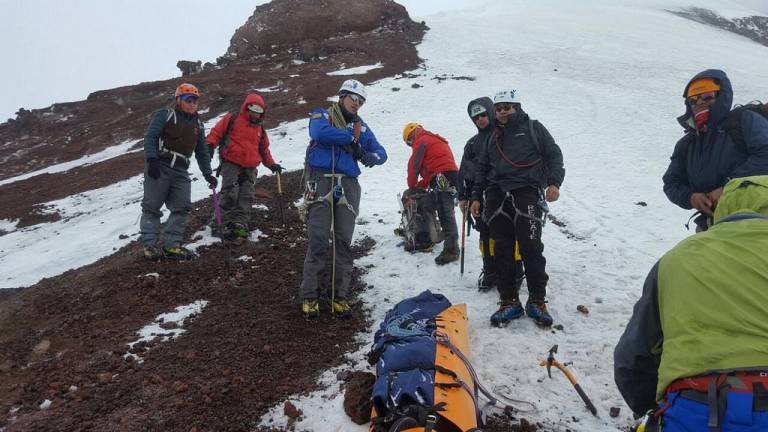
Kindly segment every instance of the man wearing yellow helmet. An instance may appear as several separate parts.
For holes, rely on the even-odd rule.
[[[455,217],[455,209],[456,187],[458,183],[458,168],[455,162],[453,154],[446,139],[425,129],[419,124],[415,122],[408,122],[403,129],[403,141],[412,148],[412,153],[408,162],[407,183],[409,189],[417,188],[432,191],[444,239],[443,251],[434,259],[438,265],[444,265],[459,259],[458,232]]]

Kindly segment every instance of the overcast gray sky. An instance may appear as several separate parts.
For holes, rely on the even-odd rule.
[[[42,0],[0,0],[0,105],[0,123],[13,116],[20,107],[29,109],[46,107],[53,103],[82,100],[91,92],[139,82],[171,78],[180,74],[175,64],[180,59],[212,61],[225,52],[234,31],[247,20],[256,6],[268,0]],[[439,12],[481,6],[482,0],[396,0],[407,8],[412,16],[420,19]],[[768,0],[730,0],[753,8],[768,13]]]

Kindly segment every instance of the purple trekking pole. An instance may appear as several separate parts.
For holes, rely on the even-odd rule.
[[[222,231],[222,217],[221,212],[219,195],[215,187],[212,187],[212,198],[214,210],[214,216],[216,224],[216,231],[219,236],[222,234],[221,229]]]

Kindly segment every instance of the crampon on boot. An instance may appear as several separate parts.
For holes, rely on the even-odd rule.
[[[487,272],[484,270],[482,270],[478,279],[478,290],[482,292],[486,292],[493,289],[497,287],[498,280],[496,272]]]
[[[165,248],[163,250],[165,258],[171,260],[182,261],[196,260],[198,257],[195,253],[188,249],[180,246]]]
[[[525,311],[528,316],[533,319],[536,324],[542,327],[550,327],[553,323],[553,319],[547,310],[546,301],[530,301],[526,303]]]
[[[227,226],[224,238],[228,240],[232,240],[234,241],[248,239],[248,231],[245,225],[238,223],[231,223],[227,225]]]
[[[163,258],[164,254],[162,250],[158,247],[153,245],[143,246],[143,256],[145,260],[150,261],[157,261]]]
[[[458,249],[450,248],[452,249],[444,249],[435,259],[435,263],[439,265],[443,265],[459,260],[460,255]]]
[[[524,313],[523,307],[519,300],[515,299],[515,300],[499,302],[500,308],[491,316],[490,321],[493,326],[500,327],[507,325],[512,320],[520,318]]]
[[[319,311],[320,309],[318,301],[314,299],[303,299],[301,309],[303,315],[305,319],[312,320],[319,318]]]
[[[331,310],[334,316],[344,319],[350,318],[352,314],[352,309],[350,304],[345,300],[341,299],[337,299],[331,302]]]

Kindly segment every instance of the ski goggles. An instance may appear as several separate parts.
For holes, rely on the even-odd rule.
[[[249,111],[254,113],[261,114],[265,111],[264,110],[260,105],[256,104],[249,104],[247,108]]]
[[[180,95],[180,99],[184,102],[189,103],[197,103],[199,98],[198,96],[191,94],[186,94],[181,96]]]
[[[354,102],[360,105],[360,106],[364,105],[366,99],[359,95],[353,93],[349,93],[345,96],[347,96]]]
[[[687,97],[687,103],[690,105],[694,105],[701,101],[706,102],[710,102],[717,98],[718,92],[708,92],[700,94]]]

